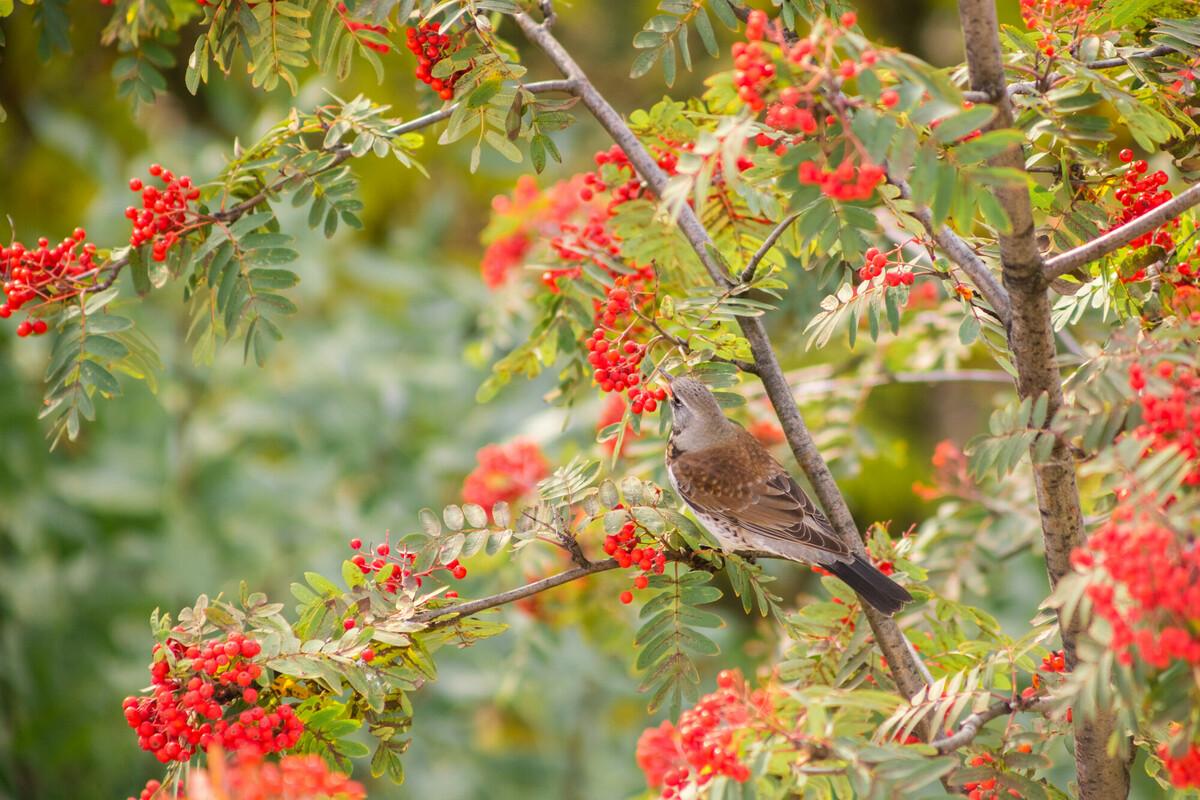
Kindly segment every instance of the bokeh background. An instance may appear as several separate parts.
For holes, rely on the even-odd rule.
[[[120,712],[120,699],[148,682],[149,616],[156,607],[173,612],[202,593],[236,593],[240,580],[287,601],[289,583],[310,568],[335,575],[350,536],[372,539],[413,530],[418,509],[456,501],[479,446],[520,434],[538,440],[557,464],[589,445],[599,403],[567,417],[542,402],[550,381],[511,384],[487,407],[475,404],[475,390],[487,373],[496,302],[479,278],[480,237],[493,195],[509,190],[522,168],[486,155],[478,174],[468,175],[466,145],[422,151],[433,181],[388,162],[362,169],[365,229],[324,240],[281,205],[284,225],[300,239],[298,313],[265,369],[243,364],[237,344],[225,348],[212,368],[193,366],[179,285],[170,285],[126,309],[159,345],[164,366],[156,393],[133,383],[122,400],[105,403],[79,439],[50,453],[37,417],[49,341],[16,340],[12,325],[0,325],[0,798],[107,798],[134,794],[159,765],[138,750]],[[441,654],[441,678],[417,696],[415,733],[405,786],[372,785],[373,798],[626,798],[643,789],[632,751],[639,732],[649,724],[630,669],[630,627],[620,625],[616,577],[602,609],[566,590],[544,601],[566,609],[552,626],[516,609],[504,612],[512,632],[467,651]],[[254,92],[240,76],[212,81],[194,98],[184,90],[182,66],[168,71],[172,94],[135,112],[116,93],[109,73],[118,54],[97,44],[108,10],[93,0],[71,3],[70,51],[42,60],[29,6],[1,21],[0,101],[9,117],[0,127],[0,207],[24,241],[86,227],[93,241],[115,245],[126,239],[127,180],[155,160],[202,181],[219,171],[234,139],[251,141],[286,113],[291,96]],[[836,465],[859,522],[890,519],[896,532],[932,513],[909,488],[927,475],[934,444],[947,436],[961,443],[977,429],[1004,384],[967,386],[882,386],[854,408],[855,439],[838,443]],[[631,38],[653,11],[653,2],[562,4],[559,34],[622,111],[651,104],[666,91],[657,72],[635,83],[627,80]],[[858,3],[867,32],[940,65],[961,59],[956,10],[950,0]],[[387,81],[379,86],[363,64],[345,86],[309,76],[298,103],[319,104],[329,88],[346,97],[361,91],[407,117],[428,109],[429,94],[413,80],[411,57],[403,50],[385,56]],[[1045,592],[1041,567],[1033,556],[1013,559],[991,572],[989,607],[1017,632]],[[871,348],[804,354],[801,333],[815,297],[799,297],[771,322],[786,363],[793,368],[867,358]],[[750,663],[771,643],[731,604],[720,657],[710,669]],[[557,139],[567,163],[551,167],[547,182],[585,167],[604,142],[595,128],[581,123]],[[513,584],[538,563],[515,567],[483,559],[473,562],[464,595]],[[713,63],[700,56],[697,75],[682,74],[672,96],[692,95]],[[810,578],[784,566],[780,591],[791,598]],[[174,53],[184,63],[193,41],[186,34]],[[551,77],[542,62],[531,56],[532,76]]]

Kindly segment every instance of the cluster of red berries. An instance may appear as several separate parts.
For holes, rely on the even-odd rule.
[[[423,579],[440,570],[446,570],[455,580],[463,580],[467,575],[467,569],[456,559],[445,564],[435,565],[424,571],[413,572],[412,566],[418,554],[405,548],[395,551],[387,541],[373,548],[374,555],[369,558],[372,549],[368,545],[367,553],[357,552],[350,560],[365,575],[388,570],[388,577],[382,581],[381,587],[384,591],[394,594],[411,579],[417,587],[421,587]],[[362,540],[356,537],[349,540],[349,547],[356,552],[364,549]],[[345,626],[347,630],[355,628],[355,621],[347,618]],[[446,596],[457,597],[457,592],[449,592]]]
[[[444,101],[453,98],[456,82],[469,70],[461,69],[444,78],[435,78],[432,73],[438,63],[462,47],[462,42],[460,38],[441,31],[440,23],[436,21],[421,24],[418,28],[408,28],[406,34],[406,43],[408,48],[417,58],[416,78],[429,85]]]
[[[94,256],[96,248],[92,243],[83,243],[87,231],[78,227],[71,236],[52,247],[45,237],[38,239],[36,249],[27,249],[19,240],[8,247],[0,247],[0,276],[3,280],[2,286],[6,299],[0,306],[0,319],[8,318],[30,301],[40,299],[42,304],[55,302],[73,294],[72,284],[95,270]],[[44,319],[26,319],[17,325],[17,336],[42,335],[49,329]]]
[[[616,534],[611,534],[605,537],[603,548],[605,553],[615,558],[621,568],[626,569],[633,567],[641,570],[641,574],[634,578],[633,585],[635,589],[644,589],[648,586],[650,574],[664,574],[666,557],[662,549],[651,543],[644,543],[639,531],[645,531],[635,520],[629,519]],[[621,593],[619,599],[624,604],[632,603],[633,595],[631,591],[626,590]],[[619,503],[616,510],[624,507]]]
[[[968,800],[994,800],[1001,796],[997,788],[997,780],[994,776],[984,780],[965,783],[963,788],[967,793]],[[968,763],[972,768],[995,764],[995,758],[989,753],[983,753],[971,758]],[[1019,798],[1023,796],[1015,789],[1008,788],[1007,793],[1010,797]]]
[[[1172,448],[1185,455],[1191,467],[1183,481],[1186,486],[1200,486],[1200,371],[1193,367],[1162,361],[1155,368],[1155,373],[1160,380],[1148,387],[1145,371],[1141,364],[1135,363],[1130,367],[1130,385],[1139,395],[1143,422],[1133,431],[1133,435],[1146,442],[1145,455]]]
[[[316,800],[320,798],[336,798],[340,800],[362,800],[367,796],[364,787],[344,774],[331,769],[321,756],[311,753],[287,755],[274,763],[258,757],[239,754],[234,763],[222,770],[223,785],[216,786],[215,796],[235,798],[239,800]],[[215,770],[210,770],[210,777],[216,777]]]
[[[134,226],[129,242],[134,248],[153,241],[152,256],[155,261],[164,261],[170,248],[177,242],[187,223],[188,203],[199,199],[200,192],[188,176],[177,176],[155,163],[149,167],[149,174],[163,183],[161,188],[144,184],[140,178],[132,178],[129,182],[129,190],[141,194],[142,208],[128,207],[124,213]]]
[[[1066,671],[1065,654],[1063,650],[1054,651],[1043,657],[1041,666],[1039,668],[1040,671],[1051,673],[1061,673]]]
[[[607,150],[598,151],[593,158],[598,169],[584,174],[584,185],[580,192],[580,200],[591,201],[596,193],[609,192],[610,198],[606,208],[609,215],[614,214],[620,205],[643,196],[646,190],[624,150],[618,145],[614,144]],[[659,166],[670,175],[674,173],[678,158],[672,154],[664,154],[659,156]],[[607,165],[609,176],[607,181],[604,174]]]
[[[262,674],[263,666],[251,660],[262,651],[258,642],[236,631],[223,640],[188,646],[175,639],[169,639],[166,644],[175,662],[174,668],[160,644],[155,646],[156,659],[151,666],[153,696],[127,698],[123,702],[124,715],[130,727],[137,732],[139,747],[154,753],[160,762],[187,762],[197,749],[206,750],[213,743],[233,752],[247,748],[263,754],[293,747],[304,728],[290,707],[282,705],[270,712],[258,705],[259,691],[251,686]],[[227,711],[240,700],[247,707],[235,717],[226,718]]]
[[[590,337],[585,340],[584,345],[588,352],[587,358],[590,365],[594,367],[593,378],[600,387],[602,392],[623,392],[627,390],[635,390],[641,393],[640,363],[644,352],[644,347],[636,342],[619,338],[613,341],[607,340],[605,330],[597,327]],[[642,402],[643,410],[647,402],[651,403],[649,410],[654,411],[657,405],[654,397]]]
[[[802,184],[819,186],[823,194],[832,199],[843,201],[859,201],[869,199],[878,185],[883,182],[885,175],[884,169],[877,165],[866,162],[856,164],[851,157],[846,157],[834,170],[819,166],[816,162],[809,160],[801,162],[798,169],[798,178]]]
[[[562,222],[556,235],[552,236],[549,243],[556,256],[570,266],[545,270],[541,281],[553,292],[559,292],[559,279],[577,277],[583,271],[578,263],[589,260],[616,280],[621,275],[609,267],[608,259],[619,257],[621,253],[620,238],[608,230],[607,222],[621,205],[644,196],[647,190],[623,150],[616,144],[607,149],[597,152],[594,157],[597,169],[582,175],[582,185],[578,190],[578,200],[583,203],[592,203],[600,193],[608,193],[608,199],[602,208],[594,208],[585,223]],[[664,152],[659,159],[659,165],[670,174],[674,173],[674,154]],[[638,267],[637,276],[644,281],[654,278],[651,267]],[[599,303],[596,312],[601,313]]]
[[[878,61],[878,54],[872,50],[868,50],[863,53],[861,62],[857,62],[852,59],[844,59],[839,63],[836,71],[839,76],[844,79],[848,79],[854,77],[865,68],[873,67]],[[848,17],[854,17],[853,12],[843,15],[843,20]]]
[[[604,212],[599,211],[592,214],[585,224],[564,223],[560,228],[559,234],[551,238],[550,244],[558,258],[568,263],[574,264],[586,260],[591,260],[599,266],[605,266],[605,256],[619,256],[621,251],[619,239],[608,232]],[[580,269],[576,267],[554,270],[555,273],[569,272],[574,276],[580,274]]]
[[[1194,288],[1198,278],[1200,278],[1200,270],[1192,264],[1192,259],[1200,258],[1200,243],[1197,243],[1194,249],[1190,255],[1181,255],[1175,269],[1178,274],[1178,280],[1172,282],[1176,289],[1181,289],[1185,287]]]
[[[230,751],[242,753],[262,754],[287,750],[295,746],[305,728],[291,706],[282,704],[269,713],[264,707],[256,705],[241,712],[234,718],[217,720],[213,729],[213,741]]]
[[[644,731],[637,744],[637,760],[651,788],[661,788],[661,798],[667,800],[694,795],[688,792],[704,786],[715,778],[723,776],[744,784],[750,777],[750,770],[738,755],[738,736],[772,713],[770,696],[763,689],[749,691],[739,671],[725,670],[717,676],[718,691],[702,697],[692,708],[682,713],[677,726],[668,721]]]
[[[761,111],[765,106],[764,96],[776,74],[776,68],[770,57],[763,48],[762,41],[766,31],[767,15],[759,9],[750,12],[746,25],[745,42],[735,42],[732,46],[732,54],[734,61],[734,85],[740,99],[752,110],[756,112]]]
[[[911,271],[891,270],[886,269],[890,261],[888,253],[884,253],[875,247],[870,247],[864,255],[864,264],[858,271],[859,281],[869,281],[882,275],[886,286],[893,287],[904,285],[912,285],[915,277]]]
[[[145,785],[137,797],[129,797],[128,800],[168,800],[172,797],[159,780],[155,779],[150,779]],[[183,800],[186,796],[181,784],[176,787],[174,795],[175,800]]]
[[[1171,756],[1169,745],[1164,743],[1159,746],[1157,753],[1167,770],[1172,784],[1178,788],[1200,787],[1200,745],[1191,742],[1183,755],[1177,758]]]
[[[1113,229],[1140,217],[1171,199],[1173,195],[1171,191],[1163,188],[1170,178],[1161,170],[1148,174],[1149,166],[1145,160],[1134,160],[1133,151],[1127,148],[1120,151],[1119,159],[1128,166],[1123,176],[1123,185],[1115,191],[1115,198],[1123,205],[1121,211],[1114,215],[1109,230]],[[1176,218],[1157,229],[1146,233],[1130,241],[1125,247],[1134,250],[1156,244],[1169,252],[1175,249],[1175,240],[1168,228],[1178,228],[1180,219]],[[1145,279],[1145,270],[1138,270],[1135,274],[1123,278],[1126,282]]]
[[[595,302],[595,328],[584,342],[588,363],[594,368],[593,377],[603,393],[615,392],[627,394],[632,413],[654,412],[667,395],[664,389],[642,386],[641,363],[645,354],[645,346],[635,340],[642,328],[633,321],[609,337],[609,332],[632,317],[635,306],[644,306],[652,302],[652,294],[638,288],[653,274],[649,267],[636,274],[618,276],[606,292],[605,300]]]
[[[187,791],[180,780],[171,794],[158,779],[149,780],[136,798],[131,797],[127,800],[158,800],[220,797],[241,800],[322,800],[335,797],[339,800],[364,800],[366,793],[362,785],[330,767],[320,756],[313,754],[296,754],[283,756],[276,762],[266,761],[259,752],[239,751],[233,759],[227,759],[220,748],[214,746],[208,754],[208,765],[189,773]]]
[[[808,99],[802,91],[793,86],[781,89],[778,103],[773,103],[768,109],[764,121],[766,125],[779,130],[808,135],[816,132],[818,128],[817,118],[805,104]]]
[[[367,23],[350,19],[345,16],[348,10],[345,3],[339,3],[337,7],[339,13],[346,28],[353,33],[358,41],[369,49],[382,54],[390,52],[390,45],[370,38],[364,39],[358,37],[357,32],[363,30],[386,36],[389,31],[386,26]]]
[[[1075,550],[1071,561],[1077,569],[1095,574],[1106,573],[1106,577],[1091,583],[1086,590],[1096,614],[1108,622],[1112,630],[1112,646],[1122,663],[1132,664],[1134,653],[1152,669],[1163,670],[1179,659],[1195,666],[1200,665],[1200,635],[1195,632],[1196,621],[1200,619],[1200,584],[1195,580],[1200,571],[1200,551],[1182,542],[1180,535],[1161,521],[1153,511],[1137,511],[1125,505],[1118,505],[1108,521],[1089,538],[1086,547]]]
[[[1057,40],[1055,34],[1060,30],[1070,32],[1073,38],[1085,25],[1094,0],[1020,0],[1020,14],[1028,29],[1038,31],[1043,36],[1038,42],[1038,47],[1049,57],[1053,57],[1056,52]]]
[[[465,477],[462,493],[464,501],[482,506],[490,514],[494,505],[499,502],[512,503],[534,490],[538,482],[549,474],[549,464],[536,442],[525,439],[517,439],[503,444],[487,444],[476,453],[477,467]]]

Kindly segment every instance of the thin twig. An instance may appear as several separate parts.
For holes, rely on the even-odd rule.
[[[801,217],[801,212],[797,211],[789,215],[778,223],[751,258],[740,277],[740,283],[744,284],[749,283],[753,280],[759,264],[770,251],[789,226]]]
[[[633,309],[635,315],[642,321],[648,324],[662,337],[688,354],[692,353],[693,349],[688,341],[665,330],[654,317],[643,314],[637,309]],[[757,374],[758,370],[754,363],[738,359],[730,359],[713,355],[710,360],[733,365],[741,371],[751,374]],[[650,378],[645,378],[648,383]]]
[[[1020,697],[1014,700],[1006,700],[995,703],[983,711],[972,714],[964,719],[953,734],[933,741],[931,745],[937,749],[938,753],[944,755],[964,746],[973,741],[984,725],[996,718],[1022,711],[1042,711],[1049,710],[1049,700],[1044,696],[1035,696],[1028,699]]]
[[[1177,196],[1148,212],[1086,243],[1047,260],[1044,265],[1044,274],[1049,281],[1115,251],[1129,242],[1164,225],[1188,209],[1200,204],[1200,184],[1194,184]]]
[[[930,208],[915,203],[912,214],[934,239],[954,264],[969,276],[979,292],[992,307],[1003,324],[1007,327],[1011,319],[1010,299],[1007,291],[989,268],[975,253],[968,243],[946,225],[935,229]],[[889,175],[886,179],[899,190],[901,199],[912,200],[911,189],[905,180]]]
[[[584,577],[618,568],[619,564],[615,559],[610,558],[602,561],[592,562],[524,585],[505,592],[443,608],[427,610],[413,616],[410,621],[416,624],[427,624],[431,628],[441,627],[455,621],[489,609],[517,601]]]
[[[1150,49],[1098,60],[1084,64],[1085,68],[1097,70],[1114,68],[1127,65],[1131,59],[1152,58],[1160,57],[1175,52],[1175,48],[1168,45],[1161,45]],[[1045,91],[1064,76],[1056,72],[1048,75],[1039,81],[1022,81],[1009,84],[1006,89],[1009,96],[1039,94]],[[963,98],[972,102],[989,103],[993,99],[989,93],[984,91],[964,91]]]
[[[1153,48],[1086,63],[1084,66],[1090,69],[1103,69],[1114,68],[1126,65],[1131,59],[1154,58],[1168,55],[1176,51],[1172,45],[1160,45]]]

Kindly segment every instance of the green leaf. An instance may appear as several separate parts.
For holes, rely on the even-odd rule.
[[[117,360],[123,358],[129,352],[127,347],[119,341],[107,336],[98,335],[87,337],[84,342],[84,351],[108,360]]]
[[[1022,132],[1010,129],[1002,129],[987,132],[967,142],[957,145],[953,151],[958,161],[965,163],[972,163],[984,161],[1002,153],[1009,148],[1023,144],[1025,140],[1025,136]]]
[[[995,107],[988,105],[980,105],[941,119],[933,131],[933,136],[938,142],[945,143],[954,142],[985,126],[995,115],[996,111]]]
[[[99,364],[93,361],[84,359],[80,363],[81,377],[86,383],[94,386],[105,395],[114,396],[121,394],[120,385],[114,376],[109,371]]]
[[[295,286],[299,281],[299,276],[289,270],[275,269],[260,269],[250,269],[249,276],[251,287],[257,290],[268,289],[286,289]]]
[[[980,323],[976,317],[971,314],[967,314],[960,324],[958,334],[959,341],[964,345],[970,345],[978,339],[981,327]]]
[[[631,67],[629,77],[633,79],[640,78],[649,72],[662,54],[662,50],[658,48],[642,51],[635,59]]]
[[[488,104],[491,100],[499,92],[502,87],[502,83],[498,78],[481,84],[472,91],[468,96],[466,102],[467,108],[474,109],[480,108]]]
[[[131,328],[133,324],[130,319],[112,314],[99,314],[88,317],[87,324],[89,334],[103,334],[120,332]]]
[[[484,137],[489,144],[508,160],[514,163],[520,163],[523,159],[520,149],[511,141],[497,131],[493,130],[488,130]]]
[[[705,49],[711,57],[716,58],[720,57],[720,49],[713,29],[706,10],[702,5],[693,18],[693,22],[703,45]]]
[[[954,198],[960,174],[949,164],[941,163],[937,166],[935,191],[930,207],[933,225],[937,227],[943,223],[948,215]]]

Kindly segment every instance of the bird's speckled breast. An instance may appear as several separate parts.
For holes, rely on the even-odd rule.
[[[749,545],[736,528],[731,527],[716,519],[704,514],[691,504],[679,489],[673,470],[668,461],[667,472],[669,481],[676,495],[681,498],[697,519],[710,534],[714,537],[724,550],[732,552],[742,549],[746,549]],[[672,458],[678,455],[673,443],[668,442],[668,459]]]

